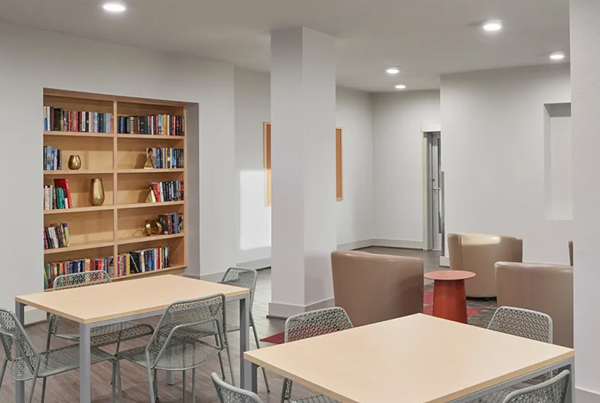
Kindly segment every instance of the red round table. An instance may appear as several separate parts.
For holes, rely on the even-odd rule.
[[[425,273],[424,277],[428,279],[434,280],[434,289],[433,316],[464,323],[467,323],[467,312],[464,280],[475,277],[475,273],[467,271],[453,270],[444,270]]]

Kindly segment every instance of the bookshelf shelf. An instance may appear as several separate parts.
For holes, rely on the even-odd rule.
[[[186,267],[185,265],[176,265],[156,271],[151,271],[143,273],[139,273],[131,274],[127,276],[115,277],[112,278],[112,281],[128,280],[138,278],[142,276],[147,276],[165,274],[182,274]]]
[[[185,136],[173,136],[161,135],[139,134],[117,134],[117,139],[135,139],[166,140],[181,141],[185,140]]]
[[[68,209],[64,209],[44,210],[44,214],[47,215],[70,214],[75,213],[83,213],[90,212],[107,211],[112,210],[116,207],[113,205],[107,205],[105,206],[99,206],[81,207],[77,207]]]
[[[167,169],[121,169],[117,171],[117,173],[122,174],[146,174],[169,173],[182,173],[186,170],[183,168],[171,168]]]
[[[99,138],[113,138],[115,133],[96,133],[80,132],[58,131],[44,131],[44,136],[70,137],[76,137]]]
[[[60,205],[67,199],[66,190],[70,189],[69,197],[74,208],[66,209],[43,210],[45,227],[61,221],[69,225],[70,247],[44,250],[44,262],[51,264],[86,259],[111,260],[114,280],[126,280],[162,274],[182,274],[187,266],[187,239],[185,233],[147,236],[142,235],[147,220],[158,219],[158,214],[182,213],[186,229],[187,206],[185,201],[144,203],[150,184],[156,182],[187,182],[186,168],[154,169],[143,169],[147,149],[180,149],[178,157],[185,162],[186,146],[186,103],[112,96],[48,89],[44,89],[44,121],[43,134],[44,146],[60,151],[62,170],[43,170],[45,190],[52,186],[56,193],[45,193],[46,203],[54,197],[54,203]],[[118,261],[122,254],[168,246],[171,266],[159,270],[116,277]],[[104,205],[92,207],[89,202],[91,178],[102,178],[105,195]],[[181,133],[185,135],[117,134],[120,124],[127,121],[139,123],[139,130]],[[94,127],[98,130],[106,129],[111,133],[100,133],[48,130],[54,128],[78,128]],[[82,163],[81,170],[69,170],[67,162],[70,155],[80,155]]]
[[[65,253],[69,252],[87,250],[103,248],[114,246],[114,241],[109,241],[105,242],[94,242],[77,244],[73,244],[67,247],[43,250],[45,255],[49,255]]]
[[[182,238],[186,235],[183,233],[177,233],[179,234],[163,235],[143,236],[119,239],[118,242],[119,245],[124,245],[150,242],[162,240],[166,240],[178,238]]]
[[[113,170],[45,170],[43,175],[50,176],[57,176],[78,175],[106,175],[113,174]]]
[[[154,208],[158,207],[175,206],[179,206],[184,205],[184,201],[175,201],[173,202],[166,202],[144,203],[139,203],[127,204],[117,205],[117,209],[122,210],[131,209]]]

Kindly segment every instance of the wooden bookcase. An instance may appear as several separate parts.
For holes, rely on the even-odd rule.
[[[161,181],[184,181],[184,200],[187,175],[187,168],[157,169],[144,169],[146,148],[161,147],[184,149],[184,168],[187,164],[185,146],[185,136],[118,134],[118,117],[162,114],[183,116],[185,126],[185,103],[119,97],[44,89],[44,105],[76,111],[112,113],[112,132],[107,134],[99,133],[56,131],[43,131],[44,145],[62,150],[62,170],[43,170],[44,185],[51,185],[56,178],[68,178],[73,209],[43,210],[45,227],[54,223],[67,222],[71,241],[68,247],[44,250],[44,263],[89,258],[113,257],[114,271],[117,271],[117,255],[131,251],[168,245],[171,249],[171,264],[169,268],[121,277],[113,276],[113,281],[163,274],[182,274],[187,264],[186,234],[187,224],[186,201],[146,203],[150,183]],[[184,233],[148,236],[143,232],[146,220],[155,219],[162,213],[183,213]],[[106,198],[102,206],[91,206],[89,199],[92,178],[102,178]],[[79,170],[69,170],[68,165],[69,156],[75,154],[81,157],[82,165]]]

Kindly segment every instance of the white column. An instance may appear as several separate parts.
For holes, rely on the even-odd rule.
[[[335,174],[335,80],[336,76],[335,53],[335,38],[303,27],[272,31],[271,42],[272,197],[272,301],[269,308],[269,315],[283,317],[309,310],[331,305],[333,296],[331,277],[330,254],[336,247]]]
[[[595,402],[600,401],[600,318],[598,314],[600,306],[600,263],[598,251],[598,244],[600,240],[600,160],[598,156],[600,145],[600,27],[597,20],[600,15],[600,0],[571,0],[570,15],[572,102],[573,157],[574,177],[574,221],[575,227],[574,248],[574,340],[576,353],[575,382],[578,403]]]

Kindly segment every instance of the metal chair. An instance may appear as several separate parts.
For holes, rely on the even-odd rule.
[[[13,312],[0,308],[0,337],[5,353],[0,376],[0,389],[8,361],[12,362],[10,373],[12,379],[16,381],[26,381],[33,380],[30,395],[28,401],[31,403],[35,391],[36,381],[39,377],[44,380],[48,377],[79,368],[79,344],[72,345],[42,352],[37,352],[19,320]],[[100,362],[111,361],[113,365],[111,402],[115,403],[115,388],[118,387],[119,393],[119,401],[122,402],[119,361],[114,356],[96,348],[91,348],[91,364],[95,364]],[[41,402],[45,401],[45,388],[42,388]]]
[[[549,315],[539,312],[520,308],[508,307],[503,306],[498,308],[495,312],[488,326],[488,329],[500,332],[530,339],[542,342],[552,343],[553,328],[552,324],[552,320]],[[479,402],[492,403],[497,403],[504,402],[507,397],[514,391],[519,390],[517,385],[493,393],[478,399]],[[529,385],[546,381],[552,377],[552,373],[548,373],[532,379],[520,386]]]
[[[140,337],[152,335],[154,330],[151,325],[131,321],[128,321],[92,328],[91,333],[91,345],[94,347],[101,347],[117,343],[116,351],[118,352],[122,341],[132,340]],[[54,291],[108,283],[112,282],[109,276],[104,270],[100,270],[59,276],[54,280],[53,287]],[[48,329],[46,349],[50,349],[51,341],[52,336],[62,339],[75,341],[79,341],[79,334],[62,334],[58,333],[58,328],[60,317],[50,313],[48,321]]]
[[[541,402],[548,403],[563,403],[565,402],[569,385],[570,375],[570,371],[564,369],[560,374],[542,383],[518,390],[511,392],[503,401],[503,403],[537,403]]]
[[[151,403],[155,402],[157,392],[156,370],[177,371],[183,371],[183,398],[181,402],[185,402],[186,386],[185,370],[192,369],[192,401],[195,403],[195,369],[218,355],[219,351],[223,348],[227,349],[229,353],[226,333],[221,331],[220,323],[226,323],[225,312],[225,297],[222,293],[204,298],[175,302],[168,306],[147,346],[135,348],[117,353],[117,359],[124,359],[146,368],[148,377]],[[202,330],[209,326],[217,333],[219,343],[214,346],[202,339],[206,337]]]
[[[228,384],[219,378],[217,374],[213,372],[211,376],[218,395],[220,403],[262,403],[261,399],[255,394],[251,392],[236,387]]]
[[[285,323],[285,343],[309,338],[352,328],[353,326],[345,310],[339,307],[334,307],[304,313],[292,316],[287,319]],[[299,400],[291,400],[293,382],[286,378],[284,381],[281,402],[298,403],[331,403],[336,401],[323,395],[319,395]]]

